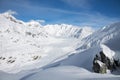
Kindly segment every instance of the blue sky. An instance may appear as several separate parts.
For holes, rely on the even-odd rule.
[[[37,20],[43,20],[46,22],[43,24],[59,24],[63,23],[75,25],[82,26],[88,26],[99,27],[112,23],[120,21],[120,0],[0,0],[0,11],[1,13],[6,11],[11,10],[17,12],[17,16],[16,14],[15,17],[24,21],[28,21],[32,19]]]

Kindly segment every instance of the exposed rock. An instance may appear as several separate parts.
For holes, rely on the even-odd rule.
[[[102,73],[103,74],[107,72],[107,68],[106,64],[105,64],[102,62],[98,60],[95,60],[93,64],[93,68],[94,72],[98,73]]]
[[[117,60],[114,59],[114,63],[115,63],[117,67],[120,67],[120,63],[119,59]]]
[[[94,56],[93,65],[93,71],[97,73],[106,73],[107,69],[110,69],[108,70],[113,71],[117,69],[117,67],[120,67],[120,63],[119,60],[111,59],[110,59],[105,55],[103,51],[102,51],[98,54],[101,56],[99,56],[96,54],[95,58]]]
[[[41,57],[41,56],[34,56],[32,57],[34,61],[35,60],[42,58]]]

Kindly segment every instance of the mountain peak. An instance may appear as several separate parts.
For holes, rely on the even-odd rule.
[[[5,12],[1,14],[0,14],[2,17],[1,21],[3,18],[4,18],[15,23],[24,24],[24,22],[15,18],[13,15],[18,14],[15,12],[10,10],[6,12]]]
[[[16,18],[12,15],[17,14],[16,12],[9,10],[8,11],[1,14],[2,15],[7,18],[11,18],[15,20]]]

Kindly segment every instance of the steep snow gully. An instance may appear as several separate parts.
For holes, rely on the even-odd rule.
[[[110,25],[104,27],[96,31],[89,27],[80,27],[64,24],[47,25],[43,26],[37,21],[24,22],[20,20],[18,20],[12,15],[6,12],[1,14],[0,15],[0,68],[0,80],[120,80],[120,44],[119,46],[120,37],[119,32],[120,34],[120,22],[114,23]]]

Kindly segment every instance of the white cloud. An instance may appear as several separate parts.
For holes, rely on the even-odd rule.
[[[45,20],[35,20],[40,23],[45,23]]]
[[[4,14],[12,15],[16,15],[17,13],[17,12],[10,10],[6,11]]]
[[[31,22],[34,23],[40,24],[45,23],[45,20],[30,20],[28,23],[30,22],[31,24]]]
[[[87,19],[84,20],[83,18],[84,23],[83,21],[80,25],[85,25],[97,27],[101,27],[114,23],[119,21],[120,19],[118,18],[113,18],[105,16],[99,13],[96,13],[92,14],[88,14]]]
[[[62,0],[62,1],[71,6],[76,7],[83,8],[86,9],[84,8],[88,9],[91,8],[91,5],[89,1],[91,0]]]

